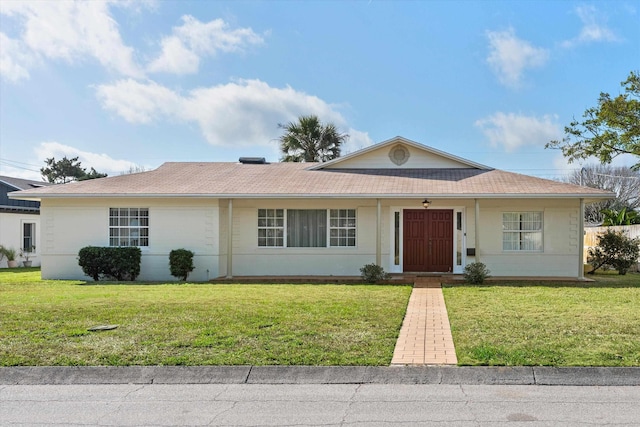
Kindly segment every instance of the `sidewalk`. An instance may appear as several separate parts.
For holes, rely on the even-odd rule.
[[[417,278],[412,291],[405,316],[393,355],[391,365],[457,365],[457,360],[445,303],[439,278]]]

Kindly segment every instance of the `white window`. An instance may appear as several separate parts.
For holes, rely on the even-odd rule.
[[[356,209],[258,209],[258,247],[356,247]]]
[[[355,209],[330,209],[330,246],[335,247],[345,247],[356,246],[356,213]]]
[[[284,209],[258,209],[258,246],[263,247],[284,247]]]
[[[543,247],[542,236],[542,228],[543,212],[511,212],[507,213],[503,213],[503,251],[542,251]]]
[[[36,225],[37,224],[33,223],[23,222],[22,239],[22,247],[25,251],[30,252],[35,252],[36,236]]]
[[[125,246],[149,247],[149,208],[110,208],[109,227],[109,244],[114,247]]]

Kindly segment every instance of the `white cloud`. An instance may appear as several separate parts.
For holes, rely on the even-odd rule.
[[[110,2],[104,1],[26,1],[4,2],[0,8],[0,14],[15,18],[20,27],[21,43],[13,45],[13,50],[3,53],[4,63],[22,64],[21,78],[26,78],[28,74],[24,57],[33,56],[56,60],[64,60],[70,63],[81,61],[88,57],[93,58],[106,68],[126,76],[139,77],[144,75],[134,60],[134,50],[122,42],[117,23],[110,14]],[[130,3],[114,3],[124,7]]]
[[[146,123],[165,119],[197,124],[206,139],[210,144],[218,146],[271,146],[282,131],[276,125],[296,120],[302,114],[317,114],[323,122],[331,122],[341,129],[346,128],[346,122],[342,115],[331,105],[317,97],[297,91],[288,86],[284,88],[274,88],[259,80],[242,80],[222,85],[195,89],[183,95],[151,81],[144,83],[127,78],[110,85],[101,85],[96,88],[97,96],[104,108],[117,114],[132,123]],[[370,145],[370,140],[367,134],[350,129],[353,143]]]
[[[217,19],[204,23],[191,16],[187,15],[182,17],[183,25],[173,28],[173,35],[161,39],[162,51],[160,56],[149,64],[148,70],[152,72],[166,72],[179,74],[196,73],[199,67],[200,57],[207,55],[213,56],[218,52],[228,52],[241,51],[247,45],[263,43],[264,39],[250,28],[231,29],[222,19]]]
[[[20,40],[10,38],[5,34],[0,31],[0,77],[9,81],[15,83],[21,80],[30,78],[28,69],[35,60],[34,56],[27,51]]]
[[[55,157],[57,161],[64,157],[71,158],[78,157],[82,167],[87,169],[88,172],[92,166],[97,171],[101,173],[106,173],[110,176],[118,175],[129,170],[130,168],[138,166],[135,163],[127,160],[115,159],[104,153],[94,153],[80,150],[74,147],[56,142],[42,142],[34,150],[38,160],[36,161],[44,166],[44,163],[47,158]]]
[[[177,94],[169,89],[154,82],[143,83],[130,79],[119,81],[112,85],[96,85],[96,94],[105,109],[115,112],[129,122],[134,123],[149,123],[163,116],[173,116],[180,113],[183,99]]]
[[[579,34],[579,35],[572,39],[563,42],[561,46],[569,48],[581,43],[600,42],[614,42],[619,40],[615,33],[604,24],[599,21],[600,15],[594,6],[578,6],[575,10],[583,25]]]
[[[178,37],[169,37],[162,40],[162,54],[148,66],[148,71],[153,72],[168,72],[178,74],[192,74],[198,72],[200,61],[200,57],[191,50],[185,46],[183,42]]]
[[[558,139],[562,138],[562,131],[560,126],[556,123],[557,116],[547,115],[540,117],[520,115],[513,113],[508,113],[498,112],[489,117],[475,121],[475,125],[481,128],[486,137],[488,138],[492,146],[496,147],[501,146],[508,152],[514,151],[520,147],[526,145],[542,146],[552,140]]]
[[[549,53],[546,49],[533,46],[530,42],[517,38],[514,31],[511,27],[508,31],[494,32],[490,31],[486,33],[489,40],[490,52],[487,61],[496,74],[500,82],[505,85],[511,87],[519,87],[523,74],[526,69],[540,67],[546,63],[549,57]]]
[[[367,132],[361,131],[351,128],[346,132],[349,136],[349,139],[341,146],[342,155],[348,154],[367,147],[373,144],[374,142],[369,136]]]

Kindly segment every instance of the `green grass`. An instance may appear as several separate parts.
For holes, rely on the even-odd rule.
[[[0,366],[37,365],[357,365],[386,365],[390,362],[411,289],[406,286],[310,285],[113,284],[88,284],[84,282],[40,280],[39,269],[0,269]],[[90,332],[86,328],[102,324],[118,324],[118,328],[110,331]]]
[[[491,284],[486,286],[454,286],[443,288],[459,364],[466,365],[491,365],[524,366],[535,365],[568,366],[640,366],[640,274],[629,273],[625,277],[614,274],[599,274],[587,277],[596,279],[595,283],[578,284],[572,283],[521,282]]]

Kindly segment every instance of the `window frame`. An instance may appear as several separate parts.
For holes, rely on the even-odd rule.
[[[257,229],[256,244],[259,249],[266,248],[289,249],[313,249],[332,248],[353,249],[357,248],[358,242],[357,234],[358,216],[357,208],[340,208],[336,209],[332,208],[320,209],[309,208],[305,209],[293,208],[257,208]],[[326,212],[326,222],[325,229],[326,237],[325,246],[288,246],[289,235],[288,210],[301,211],[299,210],[322,211]],[[261,245],[261,239],[267,239],[270,237],[262,236],[260,230],[267,230],[274,229],[281,230],[282,234],[282,245]],[[261,225],[261,220],[269,219],[260,213],[267,211],[282,212],[282,225],[273,226],[265,225]],[[347,230],[345,238],[348,244],[351,240],[354,245],[334,245],[330,242],[332,241],[331,232],[333,230]],[[339,222],[342,218],[349,224],[349,219],[353,220],[353,226],[349,225],[343,226],[332,226],[332,219]],[[346,218],[339,217],[340,211],[346,211]],[[335,210],[338,214],[338,217],[331,217]],[[349,236],[349,230],[353,230],[353,236]],[[353,211],[353,217],[348,216]]]
[[[37,248],[36,245],[36,222],[30,221],[24,221],[20,224],[22,225],[21,230],[21,239],[22,243],[21,247],[24,251],[30,248],[34,249],[30,252],[35,252]],[[29,236],[26,236],[25,232],[27,227],[30,229]],[[25,244],[27,238],[30,239],[31,244]]]
[[[150,244],[150,209],[147,207],[110,207],[108,214],[108,233],[109,247],[137,247],[142,249],[149,248]],[[130,243],[137,240],[138,244],[134,245]],[[114,219],[117,220],[117,225],[112,224]],[[121,245],[125,239],[128,245]],[[122,215],[124,209],[127,213],[127,216]],[[137,211],[137,215],[132,215],[133,210]],[[133,235],[131,231],[137,231],[137,235]],[[112,232],[117,229],[117,236]],[[123,230],[126,230],[126,235],[123,235]],[[118,244],[114,244],[114,240],[117,240]],[[117,211],[117,215],[114,216],[114,211]],[[146,226],[143,222],[146,217]],[[126,220],[126,225],[121,222]],[[138,223],[133,223],[136,219]],[[146,234],[142,231],[146,229]],[[141,244],[145,242],[146,240],[146,244]]]
[[[279,208],[258,208],[257,233],[257,242],[259,248],[281,248],[286,247],[286,220],[285,209]],[[260,242],[261,238],[265,239],[265,243],[269,243],[269,239],[271,239],[275,242],[282,240],[282,245],[271,245],[267,244],[261,245]],[[279,236],[269,236],[269,231],[281,232]],[[265,236],[260,236],[260,229],[265,230]],[[262,218],[265,222],[264,225],[259,224]],[[269,225],[270,220],[274,221],[274,225]],[[282,223],[278,226],[278,219],[281,219]],[[274,216],[269,216],[271,210]],[[264,211],[264,215],[261,216],[261,211]],[[278,214],[280,210],[281,215]]]
[[[357,247],[357,213],[356,209],[329,209],[328,222],[329,220],[328,229],[329,234],[327,243],[328,247],[337,248],[344,248]],[[344,239],[347,244],[332,244],[333,239],[338,239],[338,243]],[[338,236],[334,237],[330,233],[335,230],[338,232]],[[340,231],[346,231],[345,236],[340,236]],[[349,219],[353,219],[353,226],[349,225]],[[353,236],[349,235],[349,231],[353,231]],[[342,216],[342,211],[345,211],[346,216]],[[341,225],[342,221],[346,222],[346,225]],[[353,245],[348,244],[353,239]],[[337,217],[332,216],[337,212]],[[353,212],[353,216],[349,216],[351,212]],[[333,226],[334,221],[338,224]]]
[[[540,253],[544,252],[544,211],[510,211],[508,212],[502,212],[502,251],[508,253]],[[535,214],[539,215],[539,228],[537,229],[527,229],[522,226],[525,222],[522,215]],[[539,235],[539,248],[529,249],[523,248],[523,244],[528,240],[523,237],[523,235]],[[518,234],[518,248],[514,249],[505,249],[505,243],[510,242],[504,238],[508,234]],[[518,215],[518,219],[517,221],[519,228],[517,229],[509,229],[505,226],[506,222],[506,215]]]

